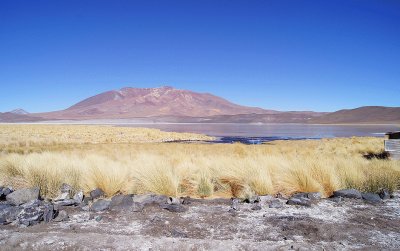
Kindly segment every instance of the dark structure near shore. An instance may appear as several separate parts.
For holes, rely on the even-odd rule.
[[[388,153],[390,158],[396,160],[400,160],[400,131],[396,131],[398,132],[390,132],[386,133],[385,138],[385,151]]]

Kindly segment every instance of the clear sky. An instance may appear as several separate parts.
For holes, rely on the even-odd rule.
[[[170,1],[132,0],[47,0],[0,0],[0,112],[20,107],[32,112],[48,111],[63,109],[87,97],[109,90],[125,87],[155,87],[165,85],[202,92],[209,92],[240,104],[280,110],[302,110],[331,111],[368,105],[400,106],[400,1],[396,0],[320,0],[316,1],[308,0],[243,1],[233,0]]]

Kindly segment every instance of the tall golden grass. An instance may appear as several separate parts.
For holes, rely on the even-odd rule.
[[[87,192],[97,187],[103,189],[108,196],[120,193],[133,193],[137,194],[150,192],[174,196],[188,196],[205,198],[220,197],[248,197],[256,194],[260,195],[281,193],[289,195],[296,192],[320,192],[325,196],[331,195],[334,190],[345,188],[354,188],[364,191],[376,192],[383,188],[393,191],[399,188],[400,180],[400,161],[363,158],[364,154],[377,154],[383,151],[383,138],[343,138],[316,140],[286,141],[275,141],[263,145],[179,143],[154,143],[152,138],[148,144],[145,137],[137,141],[131,140],[127,142],[117,137],[112,138],[114,128],[104,127],[77,126],[75,136],[73,126],[68,126],[72,141],[60,139],[56,132],[52,139],[58,142],[56,148],[44,141],[35,142],[35,146],[27,152],[24,144],[19,144],[33,135],[31,126],[19,126],[14,134],[14,139],[7,145],[10,135],[0,134],[0,141],[2,145],[0,157],[0,185],[10,185],[15,187],[40,186],[43,195],[51,197],[56,195],[59,187],[63,182],[68,183],[76,189],[82,189]],[[96,131],[96,135],[103,135],[102,129],[112,140],[100,140],[93,143],[86,134],[81,135],[83,130],[87,132]],[[177,139],[207,138],[203,136],[174,134]],[[47,139],[52,140],[48,127],[44,126],[37,135],[38,139],[45,136],[39,134],[44,131]],[[64,127],[51,126],[52,133]],[[159,136],[158,141],[163,142],[163,136]],[[157,131],[160,135],[164,132]]]

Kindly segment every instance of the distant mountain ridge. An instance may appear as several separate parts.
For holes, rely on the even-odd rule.
[[[29,113],[22,109],[17,109],[10,112],[0,113],[0,122],[23,122],[53,120],[96,120],[119,119],[138,119],[145,122],[173,122],[180,123],[184,122],[207,123],[298,123],[331,124],[372,123],[400,123],[400,107],[367,106],[354,109],[344,110],[328,113],[308,111],[289,111],[285,112],[238,105],[220,97],[207,93],[199,93],[187,90],[181,90],[166,86],[156,88],[137,88],[127,87],[117,90],[107,91],[85,99],[64,110],[41,113]]]
[[[330,113],[320,117],[314,118],[309,121],[311,123],[336,124],[345,123],[345,124],[354,123],[400,123],[400,107],[394,107],[372,106],[366,106],[353,109],[345,109]]]

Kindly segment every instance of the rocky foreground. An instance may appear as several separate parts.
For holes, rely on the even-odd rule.
[[[237,199],[220,199],[206,200],[187,198],[173,198],[160,195],[117,195],[110,199],[104,198],[104,193],[99,189],[93,190],[86,198],[81,191],[73,194],[70,186],[63,184],[58,197],[53,199],[41,199],[39,188],[14,190],[6,187],[0,187],[0,250],[210,250],[294,250],[387,249],[400,249],[400,202],[399,193],[391,194],[384,190],[379,194],[361,193],[354,189],[336,191],[331,198],[321,200],[320,193],[300,193],[288,198],[280,196],[257,196],[244,201]]]

